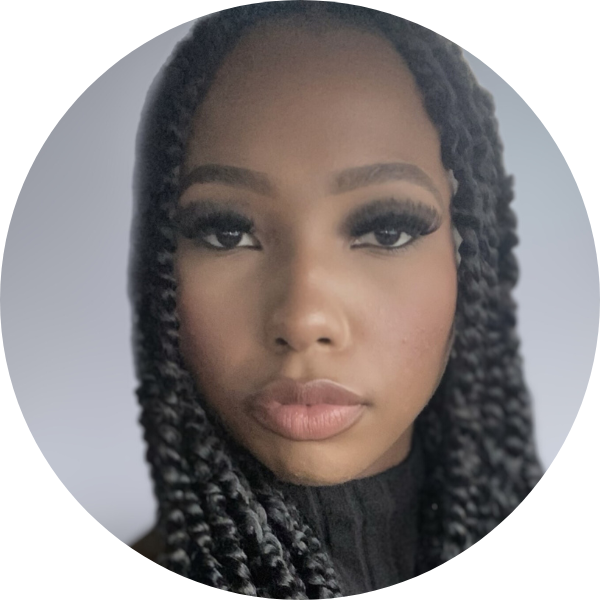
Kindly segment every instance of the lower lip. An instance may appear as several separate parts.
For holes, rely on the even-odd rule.
[[[350,405],[339,405],[325,404],[307,405],[270,403],[266,405],[253,407],[252,413],[258,421],[268,429],[281,436],[296,441],[312,441],[323,440],[339,434],[351,427],[357,420],[365,408],[364,404]]]

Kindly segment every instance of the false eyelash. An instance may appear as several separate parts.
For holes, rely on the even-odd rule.
[[[416,215],[403,215],[392,212],[379,216],[376,218],[359,224],[352,230],[351,235],[357,238],[374,231],[389,229],[397,230],[406,233],[412,237],[423,236],[433,232],[434,230],[430,221],[425,220]]]
[[[413,237],[419,237],[427,235],[438,229],[441,224],[441,218],[436,210],[428,206],[410,201],[400,201],[393,199],[388,199],[375,202],[362,207],[351,216],[347,225],[348,234],[353,238],[357,238],[373,231],[385,229],[394,229],[404,232]]]
[[[255,228],[252,220],[237,211],[209,206],[200,206],[195,204],[177,208],[173,221],[176,231],[186,238],[202,243],[202,238],[217,231],[238,231],[242,233],[253,233]]]

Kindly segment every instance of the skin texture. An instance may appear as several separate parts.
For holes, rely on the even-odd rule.
[[[261,173],[261,186],[248,187],[222,181],[186,182],[178,204],[183,208],[208,200],[252,218],[255,228],[240,247],[225,251],[213,250],[182,236],[177,249],[176,266],[182,354],[201,391],[236,439],[281,479],[312,485],[333,484],[378,473],[402,461],[410,450],[413,422],[433,394],[444,371],[451,344],[457,290],[455,253],[449,209],[451,190],[441,159],[439,135],[428,117],[409,69],[389,43],[376,35],[344,26],[305,26],[298,23],[268,23],[248,33],[225,60],[208,95],[196,112],[182,173],[184,178],[203,165],[227,165]],[[303,382],[324,378],[339,383],[365,399],[359,420],[343,432],[320,441],[292,441],[265,428],[248,414],[246,398],[282,376]],[[391,197],[431,208],[439,217],[436,230],[393,252],[377,246],[372,234],[355,240],[344,227],[347,217],[364,204]],[[404,179],[379,181],[341,192],[332,185],[340,171],[380,163],[414,165],[424,173],[427,184]]]

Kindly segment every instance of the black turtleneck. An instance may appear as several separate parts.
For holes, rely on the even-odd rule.
[[[409,579],[415,575],[415,563],[418,541],[419,494],[423,479],[423,461],[419,444],[415,443],[408,457],[400,464],[380,474],[332,486],[314,487],[281,483],[282,490],[297,506],[324,545],[332,560],[340,581],[342,592],[345,596],[363,593],[390,586]]]

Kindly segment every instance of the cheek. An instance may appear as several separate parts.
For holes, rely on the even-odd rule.
[[[388,375],[385,379],[411,397],[419,399],[432,393],[445,366],[455,313],[457,288],[455,266],[448,261],[436,259],[427,264],[421,263],[407,270],[396,280],[387,280],[383,289],[372,302],[373,309],[365,320],[368,351],[377,365]]]
[[[219,286],[214,285],[214,273],[207,272],[192,261],[182,258],[177,262],[177,305],[180,322],[180,343],[182,356],[201,388],[210,388],[212,396],[215,391],[233,383],[236,378],[241,380],[252,371],[253,341],[251,326],[253,322],[252,305],[247,296],[239,293],[239,289],[229,289],[228,278],[218,278]]]

